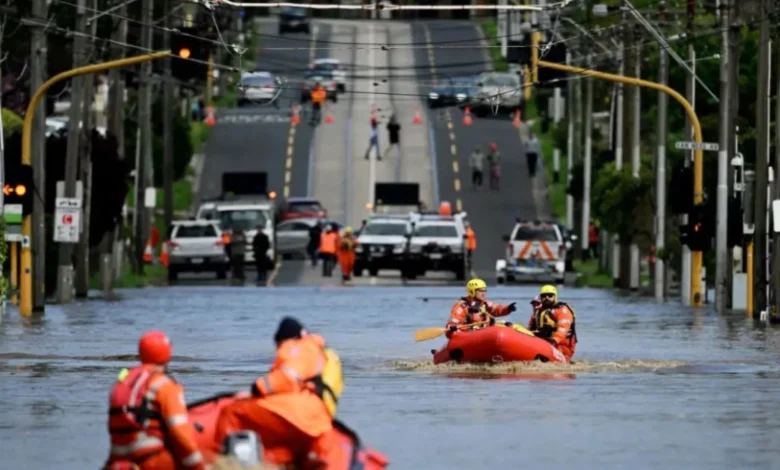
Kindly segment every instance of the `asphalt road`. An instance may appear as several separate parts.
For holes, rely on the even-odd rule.
[[[436,149],[440,201],[450,201],[454,210],[463,209],[477,236],[477,248],[473,260],[473,273],[488,280],[495,279],[495,262],[505,255],[505,244],[501,237],[510,231],[516,218],[535,218],[539,216],[533,190],[538,183],[532,184],[527,169],[519,131],[513,127],[510,117],[502,116],[479,118],[472,116],[472,125],[464,125],[462,111],[456,108],[432,112],[432,124]],[[429,44],[426,49],[417,49],[416,59],[424,66],[417,69],[421,81],[445,81],[449,77],[477,74],[491,69],[487,49],[475,47],[483,43],[478,27],[469,23],[447,22],[419,24],[415,30],[415,41]],[[496,143],[503,156],[500,191],[491,191],[488,186],[488,175],[485,174],[483,186],[476,189],[472,186],[469,158],[471,152],[478,146],[486,153],[490,143]]]

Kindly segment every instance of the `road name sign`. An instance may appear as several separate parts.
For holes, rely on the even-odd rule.
[[[711,143],[707,142],[699,143],[687,141],[678,141],[675,145],[675,149],[686,150],[691,150],[714,151],[719,151],[719,143]]]

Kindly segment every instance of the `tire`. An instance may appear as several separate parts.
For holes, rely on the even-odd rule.
[[[497,282],[499,285],[503,285],[505,282],[505,280],[503,276],[499,276],[498,278],[497,276]]]
[[[285,29],[281,27],[279,27],[278,31],[278,35],[280,35],[280,36],[284,34],[285,33]]]
[[[460,281],[465,280],[466,274],[465,275],[465,270],[459,270],[455,272],[456,276],[456,280]]]
[[[376,277],[378,274],[379,269],[378,268],[373,266],[369,266],[368,271],[369,271],[369,275],[373,277]]]
[[[303,29],[303,31],[306,35],[310,35],[311,33],[310,28],[311,27],[307,26]]]
[[[227,270],[225,269],[219,269],[216,274],[216,278],[219,280],[223,280],[227,278]]]
[[[168,271],[167,275],[168,277],[168,281],[171,282],[176,281],[178,278],[178,274],[176,270],[172,268],[169,268]]]
[[[353,268],[353,276],[356,277],[362,277],[364,268],[363,267],[362,265],[358,265],[356,264]]]

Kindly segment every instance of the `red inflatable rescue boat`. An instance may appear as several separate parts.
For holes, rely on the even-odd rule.
[[[224,393],[188,405],[189,420],[195,429],[195,438],[207,463],[213,463],[217,457],[211,449],[215,438],[216,423],[220,410],[235,401],[234,393]],[[351,461],[337,462],[328,462],[328,470],[383,470],[387,467],[389,462],[387,458],[378,452],[373,450],[364,448],[357,434],[339,421],[334,420],[334,427],[338,437],[339,445],[351,449]]]
[[[559,351],[545,340],[520,332],[511,327],[497,326],[491,326],[475,330],[455,332],[447,344],[439,351],[432,350],[434,365],[452,361],[463,363],[485,363],[527,361],[535,361],[561,363],[569,363],[568,359]]]

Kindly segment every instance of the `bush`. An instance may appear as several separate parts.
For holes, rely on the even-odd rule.
[[[632,176],[631,169],[626,167],[618,171],[613,163],[608,163],[596,175],[592,193],[592,211],[594,218],[600,221],[602,228],[610,233],[617,234],[621,241],[625,243],[635,242],[646,252],[654,240],[654,194],[653,190],[654,180],[652,172],[646,168],[642,168],[639,179]]]

